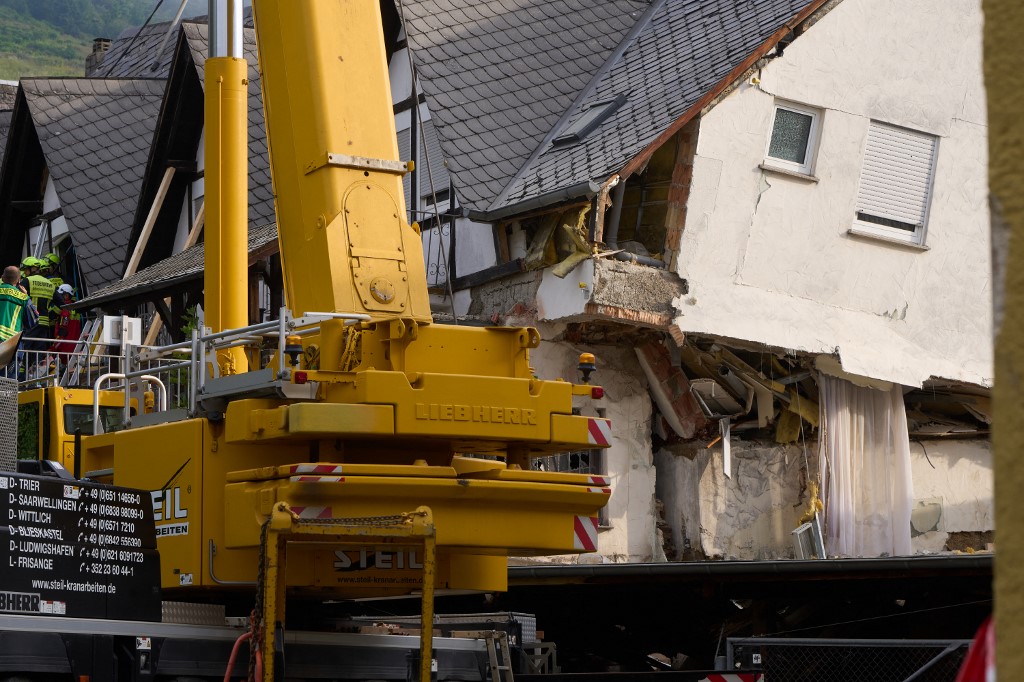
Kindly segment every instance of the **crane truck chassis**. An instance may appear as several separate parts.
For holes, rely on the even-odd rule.
[[[0,680],[28,679],[118,681],[223,679],[228,668],[233,679],[248,678],[249,647],[238,648],[250,635],[246,619],[228,619],[217,606],[162,601],[152,497],[149,492],[75,479],[57,461],[21,461],[17,471],[0,472],[0,541],[3,547],[0,579]],[[288,679],[418,680],[422,638],[416,634],[325,632],[294,630],[278,637],[278,659],[288,658]],[[507,630],[470,637],[436,637],[430,647],[430,663],[437,679],[482,680],[487,678],[493,651],[508,660],[509,649],[487,644],[507,637]]]

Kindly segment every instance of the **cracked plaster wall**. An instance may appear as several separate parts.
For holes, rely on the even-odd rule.
[[[677,300],[680,330],[765,343],[776,347],[820,353],[838,352],[845,371],[917,386],[933,375],[991,386],[991,286],[987,197],[987,127],[981,68],[981,11],[976,0],[946,0],[939,12],[929,0],[844,0],[760,71],[760,84],[744,83],[702,117],[678,270],[691,289]],[[868,126],[873,119],[937,135],[939,140],[925,251],[850,235]],[[823,112],[813,181],[762,170],[776,98],[819,108]]]
[[[658,498],[662,501],[677,556],[669,556],[670,561],[696,557],[684,554],[686,546],[711,558],[751,560],[794,558],[791,532],[807,507],[808,499],[801,470],[804,465],[803,449],[797,444],[789,447],[732,439],[732,478],[723,475],[721,446],[680,445],[661,449],[655,454]],[[942,552],[950,533],[967,532],[983,533],[994,529],[992,459],[990,443],[980,439],[963,440],[937,440],[911,443],[911,464],[915,503],[940,504],[941,512],[936,529],[914,536],[911,545],[915,554]],[[807,459],[812,480],[817,477],[818,442],[807,443]]]
[[[910,448],[915,504],[938,502],[942,508],[936,529],[911,538],[914,553],[931,553],[943,550],[950,533],[991,531],[995,529],[995,518],[993,494],[993,462],[990,442],[975,439],[969,440],[942,440],[912,441]]]
[[[665,557],[656,524],[655,501],[655,471],[651,445],[650,425],[652,409],[645,379],[632,350],[613,347],[594,347],[580,348],[564,342],[542,342],[541,346],[531,352],[531,364],[541,379],[575,379],[579,353],[585,350],[595,354],[599,364],[593,383],[605,387],[606,397],[595,403],[604,409],[612,424],[612,446],[604,452],[604,460],[613,491],[607,509],[609,527],[600,530],[597,554],[574,557],[551,557],[549,561],[563,563],[639,562],[664,561]]]
[[[466,310],[468,314],[490,320],[493,315],[503,319],[509,316],[526,319],[522,322],[508,320],[507,324],[533,324],[534,321],[529,313],[535,309],[538,288],[543,275],[543,271],[532,271],[514,275],[476,287],[472,291],[471,299]],[[542,338],[548,338],[545,334]]]
[[[804,462],[803,449],[798,446],[775,446],[748,442],[733,437],[731,444],[732,476],[726,479],[723,472],[721,446],[709,448],[698,445],[689,450],[692,459],[667,449],[659,450],[655,457],[658,474],[658,495],[664,504],[666,521],[672,529],[674,545],[679,551],[687,545],[708,557],[735,560],[765,560],[793,558],[792,532],[808,501],[801,473]],[[807,443],[807,456],[813,478],[816,474],[817,443]]]

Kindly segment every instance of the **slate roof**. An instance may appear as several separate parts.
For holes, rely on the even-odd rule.
[[[75,246],[83,276],[90,290],[95,290],[119,278],[143,174],[164,89],[164,80],[122,79],[25,78],[22,84],[29,110]]]
[[[94,77],[113,78],[139,77],[152,78],[167,78],[172,64],[177,36],[180,26],[175,28],[157,59],[156,53],[165,37],[172,22],[162,22],[142,27],[131,27],[124,29],[112,43]],[[253,24],[251,6],[243,8],[243,25],[251,28]],[[202,15],[184,21],[202,24],[208,23],[207,15]]]
[[[276,221],[271,181],[270,166],[261,91],[261,81],[257,63],[257,49],[255,41],[255,30],[243,29],[244,52],[248,65],[248,98],[249,174],[248,182],[249,196],[249,225],[258,225]],[[208,50],[208,25],[186,22],[181,26],[201,84],[204,79],[206,57]]]
[[[623,2],[592,3],[568,0],[405,0],[407,27],[421,79],[461,201],[478,213],[497,212],[532,198],[593,180],[603,180],[624,166],[790,19],[819,0],[654,0],[643,15],[634,20],[636,4]],[[552,149],[549,141],[591,105],[624,93],[629,100],[581,143]],[[591,33],[611,27],[604,39]]]
[[[176,41],[175,36],[178,29],[168,39],[161,54],[157,57],[156,52],[167,34],[171,22],[163,22],[143,27],[131,27],[124,29],[111,45],[93,76],[95,78],[166,78],[170,69]],[[158,67],[153,68],[154,61]]]
[[[450,170],[456,177],[460,201],[476,210],[485,211],[526,161],[638,19],[648,4],[629,0],[483,0],[403,0],[406,28],[416,65]]]
[[[12,110],[15,104],[17,92],[17,84],[0,83],[0,110]]]
[[[4,155],[5,153],[8,135],[11,125],[13,115],[13,111],[9,110],[2,110],[0,113],[0,168],[2,168]]]
[[[121,300],[153,291],[161,291],[182,283],[203,278],[204,271],[204,244],[198,244],[139,271],[127,278],[113,283],[76,303],[74,308],[88,308],[98,306],[108,302]],[[250,254],[265,247],[277,239],[276,223],[249,229],[248,248]]]

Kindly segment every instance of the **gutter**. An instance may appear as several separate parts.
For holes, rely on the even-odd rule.
[[[462,216],[481,222],[493,222],[510,216],[535,210],[585,197],[593,196],[601,191],[601,186],[590,179],[574,185],[536,196],[516,204],[511,204],[495,210],[477,211],[471,209]]]

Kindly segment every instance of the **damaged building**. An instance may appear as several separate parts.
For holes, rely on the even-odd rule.
[[[452,262],[451,292],[438,285],[436,298],[457,316],[490,323],[537,324],[547,342],[533,358],[544,377],[571,376],[580,351],[597,355],[605,414],[612,419],[616,445],[598,459],[615,487],[600,545],[604,561],[795,558],[819,555],[872,557],[991,549],[993,524],[990,442],[991,332],[985,114],[980,51],[981,11],[977,2],[947,3],[940,12],[925,2],[865,0],[756,4],[738,2],[560,3],[520,9],[498,2],[460,6],[427,0],[407,4],[410,44],[460,206],[434,238]]]
[[[613,421],[613,447],[555,457],[537,466],[608,475],[614,491],[602,518],[598,554],[551,561],[622,562],[884,556],[990,550],[994,525],[989,432],[992,373],[985,104],[981,68],[981,8],[975,0],[952,0],[938,10],[925,0],[706,0],[529,1],[404,0],[401,6],[384,3],[399,154],[416,162],[405,183],[409,220],[420,222],[437,322],[537,326],[544,341],[530,356],[538,377],[577,379],[580,353],[597,356],[598,410]],[[23,80],[14,113],[0,112],[0,128],[10,126],[0,178],[0,206],[6,213],[0,249],[13,259],[40,236],[38,214],[53,212],[84,287],[86,309],[147,316],[147,341],[180,339],[184,322],[202,302],[203,157],[202,80],[208,35],[202,20],[123,35],[96,61],[92,79]],[[248,28],[243,35],[249,67],[249,194],[251,322],[273,316],[283,303],[255,39]],[[132,150],[105,166],[131,175],[131,201],[108,175],[85,174],[93,141],[57,135],[82,116]],[[134,118],[129,141],[114,115]],[[100,111],[96,93],[117,111]]]

